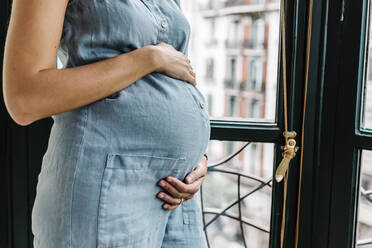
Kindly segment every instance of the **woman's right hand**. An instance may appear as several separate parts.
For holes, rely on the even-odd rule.
[[[175,49],[173,46],[163,42],[158,43],[160,44],[155,45],[156,54],[156,58],[157,68],[154,72],[159,72],[167,75],[171,77],[179,79],[184,80],[196,86],[195,74],[188,58],[181,52]]]

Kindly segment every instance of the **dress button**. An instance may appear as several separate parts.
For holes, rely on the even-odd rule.
[[[204,108],[204,105],[201,101],[199,104],[202,109]]]
[[[166,22],[162,22],[161,25],[164,29],[165,28],[167,27],[167,23]]]

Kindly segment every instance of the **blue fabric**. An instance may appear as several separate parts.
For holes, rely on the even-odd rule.
[[[156,197],[156,193],[162,190],[156,183],[162,178],[171,175],[183,180],[186,175],[193,170],[207,148],[210,135],[210,124],[204,96],[197,88],[187,82],[154,72],[145,76],[113,95],[74,110],[52,116],[54,122],[52,127],[47,150],[43,157],[41,171],[38,177],[36,198],[32,210],[32,227],[35,248],[103,248],[136,247],[146,248],[171,247],[206,247],[202,224],[202,218],[198,194],[192,199],[186,201],[175,210],[167,211],[162,209],[162,201]],[[177,0],[73,0],[67,6],[60,49],[61,54],[65,55],[64,67],[75,67],[118,55],[151,44],[156,44],[162,41],[170,44],[187,56],[187,50],[190,33],[190,26],[181,9]]]

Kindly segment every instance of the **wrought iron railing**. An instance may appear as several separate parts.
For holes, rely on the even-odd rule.
[[[256,176],[243,173],[240,173],[229,167],[231,165],[230,161],[247,148],[253,142],[247,142],[235,152],[218,162],[209,165],[208,170],[208,174],[213,173],[221,173],[235,176],[236,180],[237,193],[235,199],[226,206],[222,208],[211,208],[205,207],[203,194],[203,185],[200,191],[202,214],[203,212],[203,224],[208,247],[211,247],[210,236],[209,238],[208,231],[209,227],[221,217],[226,217],[232,220],[239,222],[240,231],[240,235],[242,242],[246,248],[248,247],[248,245],[244,230],[245,226],[248,226],[266,234],[270,234],[270,226],[264,226],[251,219],[244,217],[242,207],[243,200],[266,187],[272,188],[272,177],[264,179]],[[360,187],[360,199],[372,207],[372,189],[365,189],[364,187]],[[243,177],[245,179],[249,179],[254,182],[254,184],[247,193],[242,194],[241,186]],[[356,245],[359,248],[369,248],[372,244],[372,237],[370,238],[365,238],[357,240]],[[232,213],[228,211],[234,207],[237,207],[237,213]],[[206,218],[208,215],[213,217],[208,219]],[[220,168],[224,165],[229,165],[224,168]]]
[[[366,199],[368,202],[372,204],[372,189],[367,190],[362,187],[361,186],[360,192],[362,197]]]
[[[236,199],[230,203],[225,207],[220,209],[212,208],[206,208],[204,203],[203,192],[203,185],[200,191],[202,214],[203,212],[203,219],[204,229],[208,246],[211,247],[210,242],[210,238],[208,235],[208,228],[217,220],[222,216],[226,217],[239,222],[240,228],[240,233],[242,241],[243,241],[244,247],[248,247],[247,241],[245,235],[244,226],[249,226],[261,232],[266,233],[270,233],[270,228],[268,227],[262,226],[262,224],[258,224],[251,220],[243,216],[242,209],[242,201],[246,198],[252,195],[265,187],[271,188],[272,177],[266,179],[260,178],[256,176],[240,173],[233,170],[228,169],[224,168],[224,169],[218,168],[225,164],[226,164],[244,150],[252,142],[248,142],[242,146],[242,147],[232,154],[218,162],[209,165],[208,169],[208,173],[221,173],[228,174],[236,176],[237,184],[237,192]],[[246,194],[242,194],[241,186],[242,182],[241,183],[242,178],[246,178],[254,181],[255,183],[250,190]],[[236,206],[238,207],[238,213],[233,214],[226,211]],[[214,215],[211,219],[207,221],[206,215]]]

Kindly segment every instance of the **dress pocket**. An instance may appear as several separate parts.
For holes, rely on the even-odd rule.
[[[187,173],[184,165],[185,157],[177,157],[127,154],[108,153],[103,174],[98,210],[98,248],[131,247],[133,246],[146,247],[148,241],[151,237],[152,232],[158,228],[160,222],[166,218],[166,212],[161,207],[162,201],[155,196],[162,189],[156,184],[160,179],[170,175],[178,178],[182,178]]]

